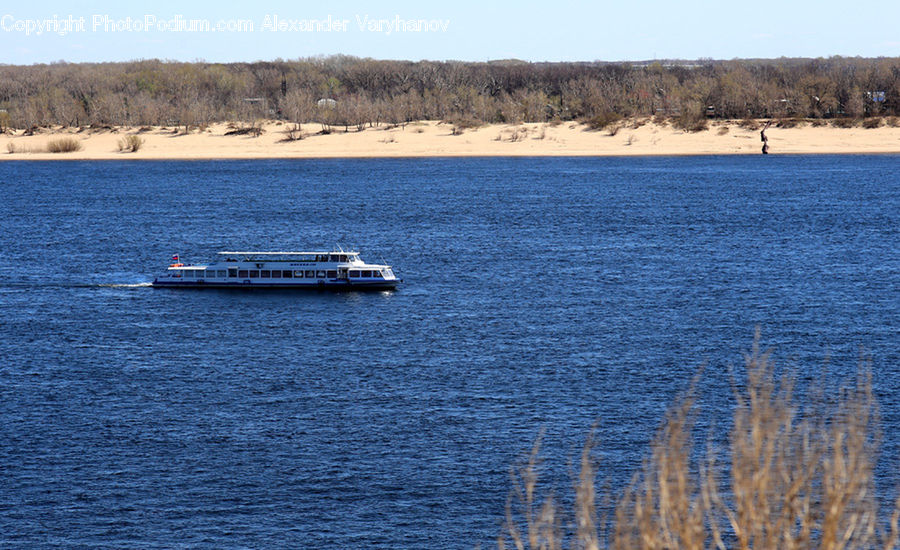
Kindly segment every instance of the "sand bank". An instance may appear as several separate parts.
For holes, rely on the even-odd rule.
[[[362,131],[337,127],[329,134],[322,134],[320,124],[302,125],[303,139],[286,141],[288,125],[277,122],[264,123],[262,136],[226,135],[234,127],[221,123],[185,134],[174,128],[123,128],[99,130],[62,128],[42,131],[33,135],[0,135],[0,160],[205,159],[466,156],[566,156],[760,154],[761,144],[759,131],[740,127],[737,121],[712,121],[706,130],[690,133],[646,120],[633,120],[621,125],[616,132],[590,130],[584,125],[571,122],[552,124],[489,125],[455,134],[451,124],[429,121],[394,127],[387,126],[367,127]],[[900,128],[886,127],[867,129],[859,127],[846,129],[806,124],[793,128],[771,127],[767,132],[771,154],[900,153]],[[71,137],[79,141],[82,150],[69,153],[45,153],[47,143],[61,137]],[[119,140],[133,133],[142,136],[143,144],[138,152],[124,153],[119,150]]]

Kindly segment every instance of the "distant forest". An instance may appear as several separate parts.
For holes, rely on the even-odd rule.
[[[418,120],[446,120],[461,125],[578,120],[601,126],[620,117],[659,116],[687,121],[711,118],[832,118],[851,119],[900,115],[900,58],[843,58],[617,63],[531,63],[518,61],[474,62],[391,61],[335,56],[300,60],[226,64],[148,60],[130,62],[0,66],[0,129],[28,129],[51,126],[183,126],[187,129],[224,121],[250,124],[262,119],[360,128],[384,123],[397,124]]]

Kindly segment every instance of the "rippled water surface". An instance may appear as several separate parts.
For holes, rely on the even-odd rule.
[[[731,397],[729,367],[739,365],[758,324],[781,364],[794,368],[805,382],[835,381],[855,371],[861,348],[871,359],[886,439],[880,472],[897,472],[900,422],[900,158],[893,156],[774,156],[610,159],[465,159],[292,161],[0,163],[0,547],[141,548],[205,547],[468,548],[493,544],[510,486],[509,469],[543,429],[551,483],[566,493],[570,465],[593,421],[600,422],[602,475],[619,485],[639,465],[664,410],[704,364],[700,392],[709,418],[726,419]],[[361,249],[363,258],[395,265],[406,282],[396,293],[177,291],[145,286],[175,252],[187,261],[205,262],[221,249],[327,249],[335,244]]]

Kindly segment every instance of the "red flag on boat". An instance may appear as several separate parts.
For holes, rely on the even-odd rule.
[[[177,262],[179,261],[179,255],[176,254],[172,256],[172,261]]]

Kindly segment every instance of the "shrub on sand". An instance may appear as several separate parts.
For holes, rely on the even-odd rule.
[[[11,140],[7,142],[7,150],[9,154],[24,154],[45,153],[49,151],[46,146],[36,146],[14,142]]]
[[[849,117],[844,117],[842,118],[836,118],[832,120],[832,125],[837,128],[841,128],[846,129],[856,126],[858,121],[856,119]]]
[[[483,124],[471,116],[459,116],[451,119],[442,121],[441,124],[448,124],[452,125],[451,130],[451,135],[457,136],[463,134],[466,130],[475,129],[481,126]]]
[[[62,137],[64,138],[52,139],[47,143],[47,151],[51,153],[65,153],[79,151],[82,149],[82,145],[80,141],[73,137]]]
[[[283,142],[291,142],[301,140],[303,139],[302,126],[298,123],[290,123],[283,132],[284,136],[280,141]]]
[[[141,136],[135,135],[128,135],[118,141],[119,150],[123,152],[136,152],[144,145],[145,141]]]
[[[238,135],[239,136],[245,136],[260,137],[265,131],[261,121],[254,121],[253,123],[246,125],[242,125],[234,127],[233,123],[228,126],[231,129],[225,132],[226,136]]]
[[[879,514],[873,471],[879,444],[878,412],[868,371],[861,367],[853,384],[826,398],[823,389],[811,389],[803,403],[794,398],[795,379],[789,375],[776,376],[768,352],[761,352],[756,342],[746,361],[746,383],[735,385],[733,421],[727,450],[709,444],[704,458],[698,459],[693,449],[696,402],[691,390],[671,408],[651,444],[649,457],[617,501],[613,519],[597,521],[594,466],[590,456],[595,444],[593,433],[587,438],[575,484],[574,511],[567,515],[550,496],[540,501],[539,438],[527,462],[514,474],[515,488],[507,502],[506,517],[498,546],[503,549],[509,541],[517,548],[710,548],[895,548],[900,539],[900,499],[889,515]]]
[[[789,129],[801,127],[805,124],[806,120],[800,117],[791,117],[789,118],[782,118],[777,120],[776,124],[776,128]]]
[[[473,117],[469,116],[458,116],[447,120],[442,121],[442,124],[449,124],[463,130],[478,128],[484,124]]]
[[[740,121],[739,126],[743,129],[751,131],[754,131],[760,128],[759,122],[755,119],[748,117]]]
[[[620,114],[610,111],[606,111],[592,117],[583,121],[587,125],[590,130],[597,131],[606,129],[619,122],[623,118]]]
[[[883,120],[879,117],[864,118],[862,125],[864,129],[872,129],[879,128],[882,124]]]
[[[680,115],[673,119],[673,127],[691,133],[698,132],[708,129],[708,124],[707,119],[701,110],[695,107],[691,108],[689,107],[684,109]]]

